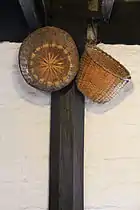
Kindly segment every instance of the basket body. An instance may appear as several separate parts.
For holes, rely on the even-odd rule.
[[[103,103],[107,102],[117,95],[119,91],[131,78],[129,73],[126,68],[117,61],[114,59],[109,55],[97,47],[87,47],[81,59],[80,68],[77,78],[77,85],[79,90],[86,96],[95,102],[102,103]]]
[[[22,74],[27,83],[34,87],[44,91],[55,91],[60,89],[64,87],[70,83],[75,77],[79,68],[79,58],[77,49],[75,43],[69,34],[63,30],[55,27],[46,27],[39,29],[34,32],[27,37],[23,42],[20,48],[19,57],[19,63]]]

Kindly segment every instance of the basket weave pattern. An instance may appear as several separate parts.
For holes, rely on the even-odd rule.
[[[67,85],[73,80],[76,75],[79,68],[79,57],[78,53],[77,48],[72,38],[68,33],[61,29],[54,27],[47,27],[49,26],[39,29],[38,29],[27,37],[23,42],[20,49],[19,56],[19,61],[21,72],[23,76],[27,83],[34,87],[44,91],[55,91],[61,89]]]
[[[101,50],[97,47],[92,47],[94,48],[87,48],[84,53],[81,59],[80,68],[77,78],[77,85],[79,90],[86,96],[91,99],[95,102],[102,103],[104,103],[115,97],[121,88],[130,80],[130,76],[129,72],[125,69],[125,67],[106,53]]]

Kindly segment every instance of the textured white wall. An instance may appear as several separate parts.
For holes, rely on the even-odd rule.
[[[46,209],[48,196],[48,171],[49,137],[49,118],[50,112],[48,104],[49,98],[30,87],[24,82],[19,72],[17,65],[17,57],[19,44],[14,44],[4,43],[0,45],[0,210],[35,210]]]
[[[87,102],[86,106],[85,129],[85,203],[86,209],[95,210],[114,210],[118,209],[123,210],[140,210],[140,144],[139,140],[140,136],[140,125],[139,121],[140,115],[139,107],[140,101],[140,73],[139,69],[140,65],[140,46],[119,46],[113,45],[111,46],[102,44],[99,46],[122,62],[131,72],[134,85],[133,92],[128,86],[119,97],[109,104],[102,107]],[[17,63],[17,55],[20,44],[2,43],[0,46],[0,210],[46,210],[48,205],[48,172],[49,142],[50,96],[41,93],[33,88],[29,87],[24,81],[20,74]],[[122,100],[125,94],[126,98]]]
[[[121,97],[119,97],[113,101],[108,105],[100,107],[96,105],[87,105],[85,128],[85,203],[88,208],[94,210],[98,209],[103,210],[140,210],[140,108],[140,46],[118,46],[100,45],[100,47],[117,59],[128,68],[131,73],[134,88],[132,90],[132,85],[128,86],[121,94]],[[126,96],[124,100],[122,99],[124,95]],[[112,109],[107,109],[112,107]]]

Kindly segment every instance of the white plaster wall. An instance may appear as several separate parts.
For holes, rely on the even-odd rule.
[[[101,44],[100,47],[122,62],[130,71],[133,79],[134,87],[132,91],[132,85],[123,90],[120,97],[105,106],[98,106],[87,101],[86,104],[85,129],[85,208],[92,210],[114,210],[118,209],[123,210],[140,210],[140,123],[139,121],[140,115],[139,107],[140,103],[140,46],[128,46],[106,45]],[[26,84],[20,74],[17,64],[17,55],[20,44],[6,43],[0,44],[0,210],[46,210],[48,205],[48,181],[49,135],[50,105],[50,96],[43,94]]]
[[[49,120],[50,110],[48,105],[49,101],[48,96],[43,95],[34,89],[28,86],[23,80],[17,67],[17,57],[19,44],[14,44],[4,43],[0,45],[0,210],[35,210],[46,209],[48,194],[48,166],[49,144]]]
[[[120,96],[109,104],[104,106],[100,106],[87,104],[86,108],[85,135],[85,203],[88,209],[97,210],[97,209],[104,210],[140,210],[140,46],[122,46],[100,45],[100,47],[117,59],[128,68],[131,73],[134,88],[132,90],[132,85],[128,86],[121,94],[121,98]],[[122,99],[124,95],[126,96],[123,101]]]

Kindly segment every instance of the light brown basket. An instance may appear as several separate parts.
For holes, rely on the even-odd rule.
[[[23,76],[27,83],[34,87],[44,91],[55,91],[60,89],[64,87],[70,83],[75,77],[79,68],[79,57],[76,45],[71,36],[65,31],[61,29],[54,27],[47,27],[49,26],[38,29],[29,35],[23,42],[20,48],[19,55],[19,65]]]
[[[104,103],[116,96],[119,91],[125,84],[129,82],[131,78],[129,73],[127,69],[117,61],[109,55],[97,47],[95,46],[93,47],[87,47],[81,59],[80,68],[78,75],[76,80],[78,89],[86,96],[95,102],[102,103]]]

